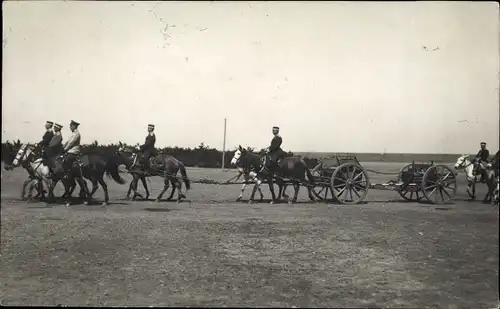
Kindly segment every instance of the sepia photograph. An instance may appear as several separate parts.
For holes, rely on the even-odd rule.
[[[47,1],[2,1],[2,122],[0,232],[0,306],[75,306],[345,308],[499,308],[500,12],[498,2],[434,1]]]

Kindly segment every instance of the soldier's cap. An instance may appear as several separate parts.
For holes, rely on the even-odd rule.
[[[55,123],[54,126],[56,128],[61,129],[64,127],[62,125]]]
[[[152,124],[148,124],[148,128],[154,129],[156,127]]]
[[[274,125],[273,129],[279,130],[279,127],[275,126]]]
[[[480,144],[482,145],[486,145],[486,142],[481,142]]]
[[[74,125],[78,126],[81,124],[73,120],[72,119],[70,125]]]
[[[50,121],[47,121],[46,124],[53,125],[54,125],[54,122]]]

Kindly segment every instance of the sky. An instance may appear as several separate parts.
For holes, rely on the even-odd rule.
[[[196,147],[201,142],[222,150],[224,118],[228,118],[226,148],[231,149],[239,145],[260,148],[269,147],[272,126],[280,126],[284,150],[311,152],[339,152],[472,153],[477,151],[480,141],[486,141],[491,152],[496,152],[499,145],[499,8],[496,2],[185,2],[3,1],[2,113],[2,141],[17,139],[33,142],[41,140],[46,119],[64,125],[63,138],[69,138],[69,120],[79,121],[82,143],[143,143],[150,123],[156,125],[156,146]]]

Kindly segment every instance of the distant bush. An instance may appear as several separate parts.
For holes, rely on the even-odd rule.
[[[173,156],[184,163],[186,166],[193,167],[216,168],[222,168],[222,151],[210,147],[202,142],[198,147],[194,148],[172,147],[156,148],[157,152],[167,154]],[[96,140],[91,144],[82,145],[81,148],[83,154],[97,154],[106,155],[115,152],[118,148],[118,144],[100,145]],[[225,158],[225,167],[230,168],[230,162],[234,155],[235,150],[226,151]],[[311,168],[317,164],[318,160],[316,159],[303,158],[307,165]],[[248,150],[256,152],[254,147],[247,147]],[[260,149],[259,153],[263,154],[266,149]],[[292,156],[293,152],[288,152],[288,155]]]

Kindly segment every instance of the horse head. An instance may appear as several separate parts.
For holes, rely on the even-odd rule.
[[[230,164],[235,165],[237,164],[241,157],[243,153],[243,149],[240,144],[238,148],[235,152],[232,159],[231,158]]]
[[[464,154],[458,158],[454,166],[454,168],[458,170],[459,169],[463,169],[467,167],[467,166],[471,164],[471,163],[468,159],[469,156],[465,154]]]
[[[29,145],[30,144],[21,144],[12,163],[12,168],[20,166],[32,159],[33,151],[34,147]]]

